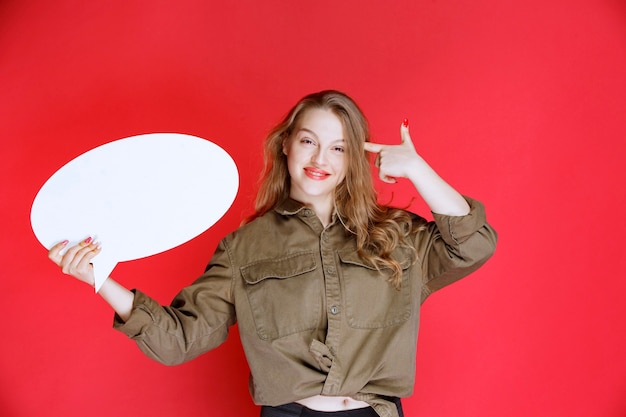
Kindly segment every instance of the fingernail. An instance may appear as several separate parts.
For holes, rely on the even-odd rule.
[[[92,237],[89,237],[85,239],[84,242],[84,243],[88,244],[92,241]]]
[[[409,126],[409,122],[407,118],[405,118],[402,123],[402,124],[404,127],[408,127]]]
[[[68,244],[69,242],[69,240],[64,240],[64,241],[60,243],[64,246]]]

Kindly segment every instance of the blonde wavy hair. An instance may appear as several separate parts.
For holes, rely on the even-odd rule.
[[[400,246],[410,247],[406,239],[412,228],[411,217],[406,211],[378,204],[372,176],[370,160],[364,149],[364,142],[369,141],[369,130],[366,118],[355,102],[344,93],[333,90],[324,90],[304,97],[292,108],[281,122],[269,133],[264,145],[264,168],[262,172],[261,181],[255,204],[255,213],[245,221],[249,222],[271,210],[290,196],[290,177],[287,165],[287,159],[283,152],[283,144],[295,130],[303,115],[307,110],[315,108],[330,110],[341,120],[344,130],[345,152],[347,160],[347,168],[345,178],[335,189],[335,210],[347,232],[356,235],[357,254],[380,270],[387,269],[392,270],[388,280],[399,290],[402,282],[402,270],[399,260],[392,258],[393,251]]]

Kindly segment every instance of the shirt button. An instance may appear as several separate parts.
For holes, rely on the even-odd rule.
[[[332,267],[328,267],[327,269],[327,273],[332,274],[334,273],[334,268]]]
[[[304,211],[304,215],[306,216],[310,216],[312,215],[312,211],[309,209],[305,209]]]
[[[330,312],[334,315],[338,314],[339,312],[339,307],[337,306],[332,306],[330,310]]]

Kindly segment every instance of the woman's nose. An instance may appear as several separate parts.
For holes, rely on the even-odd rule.
[[[326,158],[322,149],[319,148],[313,153],[312,158],[313,162],[318,163],[316,164],[321,165],[325,163]]]

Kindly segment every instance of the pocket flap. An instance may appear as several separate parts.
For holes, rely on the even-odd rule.
[[[255,284],[268,278],[283,279],[297,276],[312,271],[316,269],[316,263],[314,255],[311,251],[305,251],[288,255],[283,257],[261,260],[242,266],[240,269],[242,276],[246,283],[251,284]]]
[[[371,270],[377,270],[373,263],[360,257],[355,250],[345,250],[337,252],[342,263],[364,267]],[[405,270],[410,267],[415,257],[414,251],[408,247],[402,246],[396,248],[392,253],[392,258],[399,262],[401,269]]]

